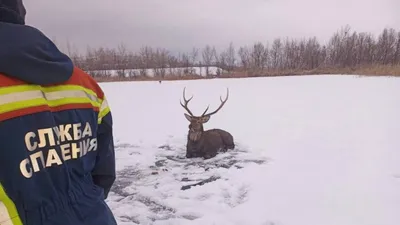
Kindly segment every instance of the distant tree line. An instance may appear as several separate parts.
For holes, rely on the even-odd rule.
[[[214,66],[223,69],[226,75],[237,73],[246,74],[250,76],[260,76],[279,71],[287,71],[295,73],[316,70],[322,71],[330,69],[355,68],[375,66],[400,66],[400,31],[390,28],[386,28],[376,37],[370,33],[351,31],[350,27],[346,26],[335,32],[326,44],[322,44],[314,37],[300,39],[276,38],[270,43],[257,42],[249,46],[241,46],[237,48],[231,42],[225,50],[218,52],[214,46],[207,45],[202,48],[193,48],[192,50],[174,55],[167,49],[144,46],[137,52],[130,51],[123,43],[116,48],[88,48],[84,55],[76,53],[68,43],[67,52],[76,65],[87,71],[96,71],[93,76],[109,76],[108,70],[116,70],[119,76],[146,76],[149,70],[153,70],[156,77],[163,78],[173,68],[182,68],[181,73],[187,75],[194,74],[193,67],[201,66],[206,68],[208,76],[208,68]],[[131,72],[133,68],[137,72]]]

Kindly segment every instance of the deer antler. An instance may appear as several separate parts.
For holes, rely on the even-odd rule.
[[[185,97],[185,92],[186,86],[183,91],[183,98],[185,103],[184,106],[180,100],[180,102],[181,106],[192,116],[194,116],[190,110],[189,111],[187,104],[188,106],[189,101],[193,98],[193,96],[191,97],[187,100]]]
[[[209,106],[209,104],[206,109],[201,116],[202,117],[210,116],[218,112],[224,105],[228,99],[229,97],[229,90],[227,87],[227,94],[225,100],[222,100],[222,96],[220,96],[220,100],[221,102],[220,106],[214,111],[210,113],[206,114],[207,110],[208,112]]]

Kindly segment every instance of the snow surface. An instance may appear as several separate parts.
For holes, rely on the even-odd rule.
[[[400,79],[381,77],[334,76],[314,76],[182,81],[106,83],[101,84],[108,98],[113,111],[117,160],[118,177],[107,202],[121,225],[141,224],[170,225],[192,224],[201,225],[398,225],[400,220],[400,137]],[[237,145],[236,149],[208,160],[184,158],[188,121],[183,117],[184,110],[179,104],[184,86],[188,97],[195,94],[189,106],[195,114],[201,114],[209,103],[212,110],[219,105],[219,95],[225,96],[226,88],[230,88],[230,97],[224,108],[205,124],[205,130],[216,127],[225,129],[233,134]],[[216,181],[184,190],[180,187],[212,177]]]

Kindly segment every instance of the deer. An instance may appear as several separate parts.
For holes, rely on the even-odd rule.
[[[214,157],[220,152],[226,152],[231,149],[235,148],[234,138],[230,133],[224,130],[220,129],[216,129],[204,130],[203,124],[207,123],[212,115],[216,114],[225,104],[229,97],[229,90],[227,87],[227,94],[225,100],[222,100],[222,96],[220,96],[221,105],[214,111],[208,114],[209,104],[205,111],[199,116],[194,116],[190,109],[188,107],[188,103],[192,100],[193,96],[187,99],[185,94],[186,86],[183,90],[183,97],[184,103],[180,102],[181,106],[188,112],[183,114],[190,123],[188,127],[189,129],[187,137],[186,152],[186,158],[193,158],[200,157],[204,159],[209,159]]]

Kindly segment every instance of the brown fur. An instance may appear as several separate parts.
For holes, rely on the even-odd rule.
[[[229,149],[234,149],[235,146],[233,136],[228,132],[224,130],[220,129],[212,129],[204,131],[203,124],[209,121],[211,115],[212,115],[219,111],[228,99],[229,91],[225,101],[220,100],[222,103],[218,109],[211,113],[205,114],[208,110],[208,106],[202,116],[193,116],[192,112],[186,107],[191,98],[188,100],[185,99],[185,89],[184,94],[185,105],[181,104],[188,112],[189,114],[184,113],[186,119],[190,122],[189,126],[189,130],[187,138],[186,153],[186,158],[202,157],[205,159],[213,158],[220,152],[225,152]]]

